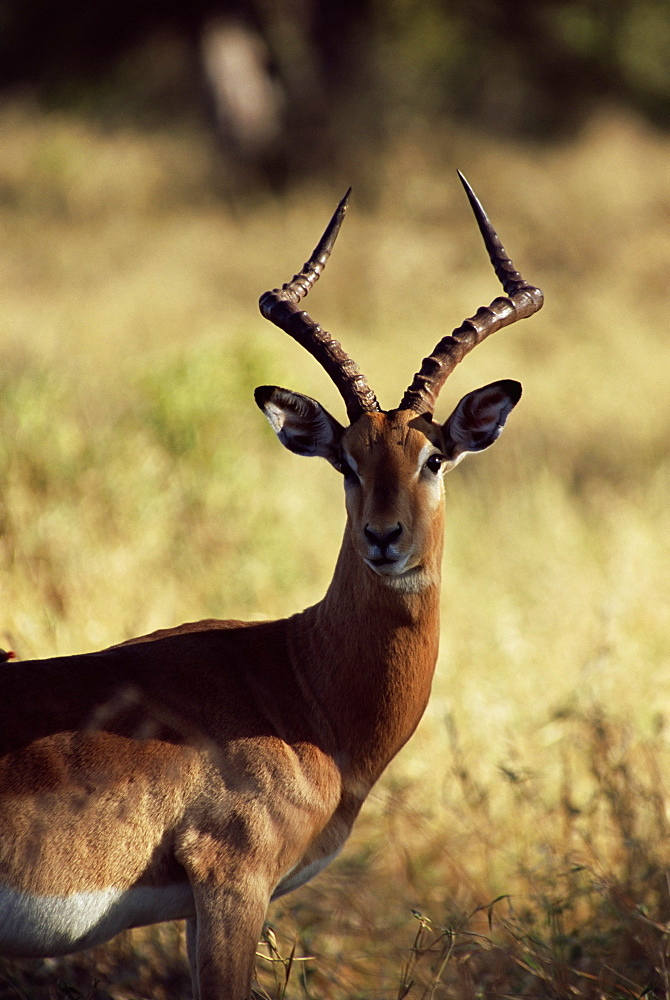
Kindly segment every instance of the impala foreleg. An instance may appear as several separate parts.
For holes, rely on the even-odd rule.
[[[195,888],[196,916],[187,923],[187,945],[195,1000],[250,1000],[256,952],[270,898],[270,891],[255,875],[246,882],[227,887],[205,886]]]
[[[193,991],[193,1000],[200,1000],[200,992],[197,974],[197,921],[195,917],[186,920],[186,946]]]

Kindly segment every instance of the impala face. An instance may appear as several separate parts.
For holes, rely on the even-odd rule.
[[[408,411],[393,411],[389,414],[375,413],[365,414],[345,433],[341,446],[341,468],[344,478],[346,505],[351,533],[356,551],[372,572],[391,581],[403,577],[420,575],[427,555],[440,547],[442,528],[443,474],[446,464],[439,433],[422,417],[417,417]]]
[[[443,511],[443,474],[455,466],[468,452],[481,451],[494,443],[521,394],[520,383],[506,379],[466,394],[443,425],[433,422],[430,416],[407,409],[362,412],[346,430],[314,399],[276,387],[257,388],[256,397],[283,445],[296,454],[322,456],[343,474],[349,533],[354,549],[371,572],[389,584],[416,590],[433,582],[442,547]]]

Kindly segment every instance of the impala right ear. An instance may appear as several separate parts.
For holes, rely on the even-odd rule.
[[[462,398],[442,428],[444,454],[454,463],[458,462],[465,454],[484,450],[493,444],[500,435],[509,414],[521,397],[522,391],[521,384],[514,380],[500,380],[473,391]]]
[[[340,453],[340,444],[344,429],[318,402],[310,397],[275,386],[262,386],[255,389],[254,395],[257,404],[263,411],[282,444],[290,451],[300,455],[323,457],[339,469]]]

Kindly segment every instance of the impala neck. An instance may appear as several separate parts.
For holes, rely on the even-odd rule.
[[[427,703],[438,652],[440,573],[442,545],[441,523],[425,567],[420,586],[403,587],[382,579],[366,566],[354,550],[348,523],[333,578],[323,601],[291,619],[296,668],[306,691],[328,731],[325,735],[342,769],[369,787],[416,728]]]

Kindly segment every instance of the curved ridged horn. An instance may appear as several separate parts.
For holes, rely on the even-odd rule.
[[[351,187],[340,202],[315,250],[300,272],[280,288],[265,292],[258,301],[262,315],[292,337],[314,356],[326,371],[338,389],[344,400],[350,422],[354,422],[364,411],[380,411],[380,405],[354,361],[345,353],[340,344],[305,312],[298,308],[298,304],[307,294],[322,273],[331,252],[345,215],[351,191]]]
[[[543,294],[540,289],[527,283],[515,269],[482,206],[462,173],[457,171],[474,213],[494,270],[507,295],[498,297],[488,306],[481,307],[474,316],[465,320],[463,324],[439,342],[430,356],[423,360],[421,367],[403,396],[399,409],[409,409],[432,417],[439,392],[447,378],[466,354],[492,333],[521,319],[531,316],[543,306]]]

